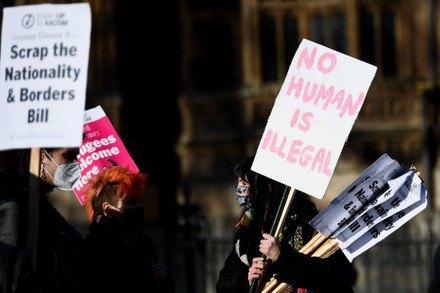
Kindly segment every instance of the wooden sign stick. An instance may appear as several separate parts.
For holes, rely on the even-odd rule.
[[[39,179],[40,175],[40,148],[32,148],[31,151],[30,164],[29,168],[30,172],[29,185],[28,213],[28,220],[27,243],[27,252],[33,265],[36,269],[36,257],[37,243],[38,229],[39,207],[40,187],[40,183]]]
[[[306,254],[310,254],[318,248],[327,238],[326,236],[318,232],[318,233],[313,236],[313,238],[302,247],[299,252]]]
[[[283,196],[281,200],[280,205],[277,211],[274,222],[271,228],[270,234],[276,238],[278,238],[285,221],[294,198],[295,192],[296,194],[296,189],[286,186]],[[249,293],[253,293],[258,292],[261,285],[260,281],[261,281],[263,274],[259,279],[255,279],[252,281]],[[286,198],[286,193],[289,188],[289,192]]]
[[[276,238],[278,238],[282,228],[283,228],[284,223],[289,211],[295,195],[296,191],[296,189],[292,188],[290,188],[287,198],[285,201],[281,215],[279,218],[275,232],[272,235]]]

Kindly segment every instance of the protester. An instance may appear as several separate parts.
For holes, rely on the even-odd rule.
[[[271,277],[275,277],[278,283],[285,283],[289,285],[285,292],[312,292],[354,292],[352,288],[356,278],[356,270],[340,250],[324,259],[303,254],[298,251],[312,238],[315,231],[308,223],[317,213],[315,205],[306,194],[297,191],[279,236],[280,242],[269,234],[273,227],[276,214],[280,206],[280,201],[286,191],[286,186],[251,170],[254,157],[250,157],[237,165],[234,170],[237,181],[236,195],[243,212],[236,226],[232,250],[225,261],[224,266],[220,271],[216,286],[217,293],[228,293],[249,292],[251,285],[259,284],[261,290]]]
[[[61,148],[41,149],[41,162],[38,208],[38,223],[36,231],[37,239],[27,239],[28,233],[29,192],[30,168],[30,149],[9,150],[0,152],[0,241],[3,245],[7,254],[18,259],[23,265],[21,269],[29,268],[28,264],[31,259],[26,253],[28,243],[36,242],[36,250],[35,255],[34,272],[22,272],[22,275],[31,276],[35,273],[37,278],[39,291],[33,292],[73,292],[82,292],[82,284],[78,272],[80,265],[77,261],[83,242],[83,237],[74,227],[70,225],[56,209],[51,204],[48,197],[49,193],[56,187],[66,190],[71,190],[74,184],[80,175],[79,165],[76,161],[76,155],[79,149]],[[19,278],[15,271],[7,277],[11,280],[2,280],[0,286],[4,287],[6,283]],[[10,269],[2,266],[0,270]],[[29,278],[33,282],[33,277]]]
[[[131,172],[126,168],[121,166],[107,167],[99,174],[90,180],[86,188],[86,195],[84,205],[88,217],[91,222],[89,232],[86,237],[84,255],[86,265],[84,271],[90,292],[157,292],[166,293],[175,291],[175,283],[168,273],[165,266],[159,259],[151,237],[142,232],[142,226],[144,222],[144,210],[142,202],[147,180],[147,175],[139,172]]]
[[[34,272],[32,264],[28,256],[24,250],[0,242],[0,293],[39,293],[41,292],[36,275]]]

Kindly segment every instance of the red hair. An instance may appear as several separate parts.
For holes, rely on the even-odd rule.
[[[147,181],[147,175],[139,172],[130,172],[127,168],[120,166],[115,166],[113,167],[105,168],[96,176],[87,183],[84,205],[87,217],[91,221],[96,220],[99,215],[103,215],[102,203],[107,201],[115,206],[119,199],[130,198],[128,199],[142,200],[144,195],[144,191]]]

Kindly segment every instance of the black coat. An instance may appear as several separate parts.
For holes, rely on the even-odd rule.
[[[276,274],[276,279],[280,282],[287,283],[296,288],[304,288],[314,293],[335,292],[351,293],[357,275],[353,266],[340,250],[325,259],[305,255],[297,251],[311,239],[314,230],[308,223],[315,214],[304,213],[305,209],[292,209],[286,221],[281,236],[281,253],[276,262],[268,264],[261,286],[265,285],[268,280]],[[262,256],[258,249],[261,238],[261,230],[251,225],[242,225],[235,232],[233,247],[226,259],[224,266],[220,271],[216,286],[217,293],[248,293],[250,288],[247,278],[249,266],[244,261],[251,265],[253,258]]]
[[[40,291],[44,293],[76,293],[83,292],[80,277],[81,264],[77,262],[83,243],[83,238],[81,234],[65,220],[63,216],[54,208],[46,198],[39,200],[38,224],[36,248],[37,247],[35,272],[28,272],[24,275],[36,275]],[[4,194],[0,194],[0,242],[9,248],[5,251],[12,251],[19,260],[23,257],[29,261],[28,256],[24,254],[27,247],[27,232],[28,207],[27,200],[29,195],[26,191],[14,195]],[[0,267],[0,270],[5,270],[5,267]],[[17,278],[11,275],[11,279]]]
[[[0,293],[40,293],[41,291],[30,260],[25,252],[19,248],[10,246],[0,242]]]
[[[153,278],[152,265],[159,261],[156,249],[152,243],[152,239],[137,229],[127,229],[118,225],[117,223],[109,218],[104,217],[98,222],[92,222],[89,233],[86,237],[84,255],[86,266],[85,274],[90,292],[125,292],[130,293],[134,292],[169,293],[175,292],[175,286],[174,281],[168,274],[167,277],[159,282]]]

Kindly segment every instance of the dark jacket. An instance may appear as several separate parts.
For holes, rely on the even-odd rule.
[[[169,293],[175,292],[175,287],[174,280],[168,275],[159,281],[154,279],[152,269],[152,265],[159,261],[156,250],[152,243],[152,239],[137,229],[129,229],[125,226],[121,226],[115,221],[110,218],[102,217],[99,222],[92,222],[89,233],[86,237],[84,255],[86,266],[85,274],[90,292],[125,292],[130,293],[134,292]]]
[[[40,293],[41,291],[30,260],[24,250],[4,244],[0,242],[0,293]]]
[[[36,268],[35,272],[41,292],[46,293],[72,293],[83,292],[79,271],[81,268],[81,264],[77,262],[82,246],[83,238],[80,233],[67,222],[64,218],[50,203],[45,197],[39,201],[37,239]],[[20,250],[19,258],[24,257],[20,254],[25,252],[27,247],[27,230],[28,208],[27,199],[29,195],[26,191],[12,195],[0,193],[0,242],[7,246],[14,247],[13,251]],[[0,267],[1,271],[5,267]]]
[[[307,208],[301,205],[302,209],[294,204],[286,220],[280,235],[281,243],[281,253],[277,261],[273,263],[269,262],[260,286],[264,286],[275,274],[278,281],[290,284],[295,288],[304,288],[315,293],[354,292],[352,288],[356,278],[356,272],[353,266],[340,250],[326,259],[321,259],[317,257],[311,257],[298,252],[313,236],[314,230],[308,223],[316,214],[307,212]],[[248,293],[250,288],[247,278],[249,266],[242,261],[251,264],[253,258],[263,256],[258,250],[262,230],[249,224],[240,226],[235,232],[233,248],[229,254],[221,271],[216,285],[217,293]],[[314,210],[312,206],[310,211]]]

